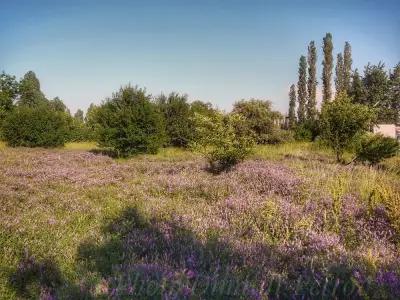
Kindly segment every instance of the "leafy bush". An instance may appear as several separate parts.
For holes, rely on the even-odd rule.
[[[100,107],[96,109],[94,118],[98,126],[98,141],[101,146],[110,148],[116,152],[118,156],[127,156],[140,153],[156,153],[165,141],[165,129],[163,119],[155,104],[150,101],[150,96],[146,94],[145,90],[136,87],[126,86],[113,95],[113,97],[104,102]]]
[[[66,118],[64,113],[55,111],[47,105],[40,105],[35,107],[21,106],[15,108],[6,118],[3,125],[3,135],[8,145],[14,147],[18,146],[33,147],[55,147],[64,145],[67,135],[67,125]]]
[[[320,127],[318,121],[314,120],[308,120],[301,124],[295,127],[295,131],[294,136],[296,140],[303,141],[314,141],[320,134]]]
[[[256,142],[260,144],[268,144],[270,140],[271,136],[276,135],[278,129],[279,131],[279,126],[275,124],[275,121],[281,118],[281,114],[278,112],[272,111],[271,106],[271,102],[267,101],[259,100],[255,99],[247,100],[242,100],[234,104],[233,113],[240,115],[244,119],[245,123],[249,128],[255,134]],[[272,139],[273,143],[276,142]]]
[[[277,128],[276,128],[269,134],[265,136],[265,143],[268,144],[279,144],[283,143],[290,142],[294,141],[294,136],[293,131],[289,130],[285,130]]]
[[[190,110],[190,106],[187,102],[187,95],[180,95],[176,93],[171,93],[168,97],[164,95],[159,96],[157,99],[157,103],[165,119],[166,131],[168,139],[168,144],[179,147],[186,147],[191,139],[192,132],[190,118],[191,115]]]
[[[254,145],[254,140],[245,123],[244,118],[237,114],[225,115],[221,113],[217,113],[212,116],[206,116],[198,114],[195,114],[194,119],[196,126],[196,140],[192,143],[192,147],[196,150],[205,155],[209,162],[212,171],[217,171],[226,170],[241,161],[247,156],[249,155]]]
[[[335,151],[337,160],[338,162],[342,160],[343,154],[346,148],[350,146],[356,136],[366,131],[371,123],[373,116],[373,112],[366,106],[352,103],[350,98],[345,94],[339,94],[333,102],[323,104],[320,121],[321,125],[321,136],[326,143]]]
[[[356,156],[358,161],[364,162],[368,162],[373,165],[378,163],[384,159],[392,157],[396,155],[400,148],[399,144],[397,140],[392,138],[383,136],[383,135],[374,134],[372,135],[366,135],[362,137],[359,145],[356,151]]]

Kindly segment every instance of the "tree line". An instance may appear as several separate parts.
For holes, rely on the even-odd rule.
[[[213,121],[213,126],[221,126],[214,134],[220,129],[219,139],[224,140],[223,131],[229,127],[244,132],[246,126],[251,132],[251,136],[256,144],[277,143],[290,139],[290,134],[280,128],[279,122],[284,117],[278,112],[273,110],[271,102],[258,99],[242,100],[235,103],[232,112],[227,114],[215,108],[210,103],[197,100],[190,103],[187,95],[179,94],[174,92],[167,95],[162,94],[154,97],[141,88],[129,85],[122,87],[99,105],[91,104],[86,113],[79,109],[73,116],[62,100],[57,97],[53,99],[47,99],[41,90],[39,81],[34,72],[30,71],[19,81],[13,76],[3,72],[0,76],[0,127],[1,136],[10,146],[47,147],[55,147],[60,146],[69,141],[97,141],[101,147],[113,149],[120,156],[127,156],[140,153],[154,153],[162,146],[188,147],[200,141],[200,124],[205,125],[200,118],[208,118]],[[235,135],[230,137],[233,143],[239,137]]]
[[[323,39],[322,46],[323,53],[322,64],[322,105],[331,101],[337,95],[344,93],[350,98],[352,103],[362,104],[374,109],[376,113],[376,123],[384,123],[397,124],[400,120],[400,62],[388,72],[385,68],[385,64],[379,62],[376,66],[369,63],[365,66],[362,76],[357,69],[352,70],[352,54],[350,42],[345,42],[343,51],[336,54],[336,65],[334,71],[334,60],[332,35],[328,32]],[[292,83],[289,93],[289,103],[288,122],[290,128],[298,127],[312,131],[315,126],[315,121],[319,118],[317,109],[316,92],[318,83],[316,74],[317,56],[315,41],[310,41],[308,48],[308,52],[307,59],[303,54],[300,58],[299,62],[297,86]],[[335,90],[333,90],[332,81],[335,83]]]
[[[394,139],[368,134],[374,125],[382,123],[398,124],[400,120],[400,62],[391,70],[387,72],[383,63],[376,65],[367,64],[361,77],[357,69],[352,70],[352,53],[350,43],[346,41],[342,52],[337,53],[334,79],[335,91],[333,91],[332,84],[333,71],[334,67],[332,34],[327,33],[323,39],[322,48],[323,52],[322,67],[322,99],[321,110],[317,110],[316,92],[318,83],[316,74],[317,56],[315,41],[309,42],[307,59],[303,54],[299,60],[297,88],[293,83],[290,88],[289,96],[288,127],[293,130],[298,139],[314,140],[318,138],[333,149],[336,155],[337,161],[343,161],[343,153],[347,150],[355,152],[356,156],[352,161],[359,160],[376,163],[385,157],[389,157],[395,155],[399,148],[398,142]]]

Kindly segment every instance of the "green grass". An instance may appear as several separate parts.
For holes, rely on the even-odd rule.
[[[117,268],[121,256],[126,265],[168,266],[175,268],[174,279],[181,285],[193,284],[185,280],[187,249],[204,251],[202,275],[210,275],[215,270],[208,266],[223,267],[230,266],[235,279],[245,277],[256,271],[269,280],[270,273],[266,274],[262,266],[272,273],[298,278],[294,270],[312,267],[323,271],[337,262],[336,252],[343,248],[350,262],[348,268],[355,266],[372,278],[383,268],[392,267],[400,248],[386,246],[385,242],[359,236],[354,229],[361,217],[349,199],[368,210],[372,217],[375,209],[381,204],[387,209],[387,218],[400,233],[400,189],[397,175],[388,170],[357,165],[346,166],[336,163],[333,151],[316,144],[304,143],[258,146],[250,159],[228,173],[213,176],[204,169],[205,162],[196,154],[180,148],[163,148],[155,155],[139,155],[131,158],[115,160],[99,155],[80,155],[96,147],[95,143],[68,143],[64,149],[48,149],[8,148],[1,144],[0,173],[0,299],[22,299],[20,291],[10,283],[27,250],[39,263],[49,258],[68,285],[56,291],[61,299],[79,289],[92,288],[96,298],[106,299],[108,295],[99,295],[102,283],[105,279],[111,282],[122,274],[112,269],[114,261]],[[286,256],[281,247],[295,240],[305,240],[309,232],[326,240],[328,254],[300,252]],[[294,193],[284,197],[262,193],[265,187],[281,187],[293,178],[301,178],[286,188],[294,188]],[[32,283],[29,287],[32,291],[32,299],[39,298],[40,289]],[[254,256],[246,249],[255,250],[260,246],[262,251]],[[387,161],[389,165],[397,165],[398,157]],[[247,253],[246,263],[235,265]],[[342,211],[349,213],[345,220],[339,217]],[[236,252],[239,245],[245,245],[243,252]],[[337,242],[330,240],[330,236],[341,237]],[[227,201],[231,196],[233,204],[227,207]],[[31,281],[37,283],[39,277]],[[304,284],[314,284],[313,280]]]
[[[70,142],[65,144],[64,149],[69,150],[78,150],[87,151],[95,149],[98,149],[97,143],[95,142]]]

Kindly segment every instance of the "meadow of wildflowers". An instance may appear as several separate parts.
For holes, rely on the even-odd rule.
[[[333,154],[312,144],[286,144],[282,146],[261,146],[252,157],[228,172],[213,174],[207,171],[206,162],[192,153],[167,149],[156,155],[147,155],[121,160],[91,153],[78,147],[52,150],[0,148],[0,299],[30,298],[35,299],[326,299],[400,298],[400,177],[388,168],[375,169],[359,165],[344,166],[336,164]]]

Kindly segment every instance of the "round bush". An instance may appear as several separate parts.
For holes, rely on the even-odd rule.
[[[37,107],[20,106],[15,108],[5,119],[3,125],[3,136],[8,145],[14,147],[20,146],[27,147],[52,147],[63,146],[66,138],[66,123],[65,114],[62,112],[56,112],[46,105],[42,105]]]
[[[356,150],[357,160],[364,162],[368,162],[371,164],[376,164],[383,160],[383,159],[392,157],[396,155],[399,151],[400,147],[398,141],[392,138],[377,134],[371,135],[366,135],[361,138],[359,146]]]
[[[155,104],[150,101],[150,96],[145,93],[145,90],[139,89],[135,87],[128,86],[123,88],[109,99],[98,108],[95,118],[99,127],[98,132],[98,141],[101,146],[114,150],[118,156],[128,156],[141,153],[156,153],[165,141],[165,129],[163,119]]]

